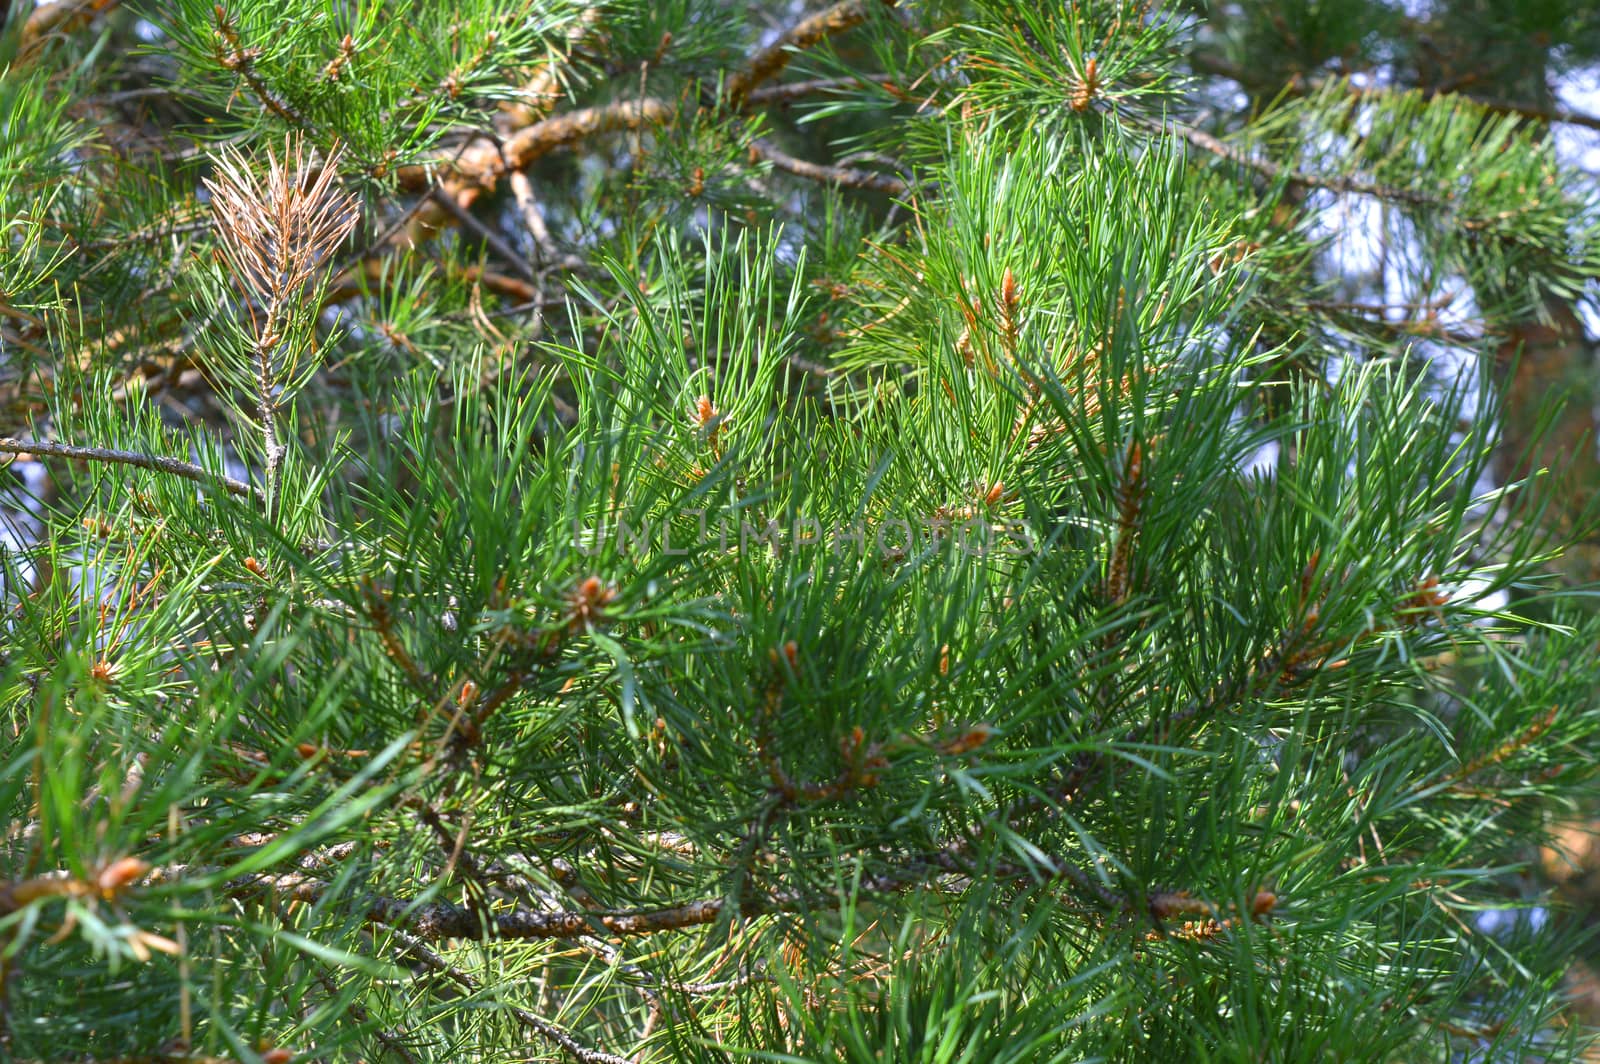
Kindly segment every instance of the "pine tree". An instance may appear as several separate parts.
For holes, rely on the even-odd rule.
[[[1456,288],[1489,330],[1593,289],[1600,265],[1595,189],[1520,112],[1451,94],[1360,86],[1330,70],[1239,115],[1208,109],[1218,40],[1240,30],[1240,14],[1117,1],[857,0],[785,9],[721,0],[167,3],[14,5],[0,49],[0,348],[9,426],[0,448],[43,467],[7,553],[0,794],[8,824],[0,882],[0,1047],[16,1059],[167,1060],[937,1061],[1578,1059],[1590,1038],[1565,1009],[1561,978],[1575,939],[1526,871],[1535,846],[1594,790],[1593,613],[1548,574],[1592,515],[1551,492],[1539,462],[1497,466],[1496,337],[1425,309]],[[1328,224],[1355,202],[1402,218],[1417,315],[1375,312],[1329,260]],[[1272,5],[1301,41],[1314,5]]]

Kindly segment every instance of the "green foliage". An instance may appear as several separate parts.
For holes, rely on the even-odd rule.
[[[1582,299],[1600,273],[1593,186],[1516,119],[1449,96],[1352,91],[1347,80],[1277,98],[1237,131],[1190,126],[1208,42],[1258,39],[1263,24],[1129,3],[843,3],[777,24],[767,4],[273,2],[150,5],[18,30],[0,89],[0,355],[18,435],[0,447],[48,461],[40,531],[4,554],[0,889],[0,1047],[18,1059],[908,1061],[1578,1059],[1588,1039],[1562,997],[1575,932],[1524,875],[1542,840],[1595,791],[1594,622],[1545,572],[1577,530],[1548,521],[1543,475],[1499,476],[1493,332],[1551,298]],[[1358,198],[1405,221],[1404,295],[1468,289],[1482,330],[1445,359],[1411,347],[1425,321],[1338,311],[1366,282],[1332,269],[1327,219]],[[1398,14],[1371,3],[1285,10],[1286,66],[1373,53]]]

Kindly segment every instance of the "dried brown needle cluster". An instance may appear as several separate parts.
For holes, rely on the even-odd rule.
[[[307,297],[316,280],[325,278],[330,257],[356,225],[359,217],[354,196],[341,192],[336,183],[338,149],[319,162],[310,155],[302,138],[292,135],[286,139],[282,157],[270,152],[261,171],[236,151],[224,152],[215,159],[216,173],[205,181],[225,261],[248,297],[254,337],[253,382],[266,450],[268,484],[275,483],[284,452],[275,423],[283,392],[295,383],[299,350],[305,345],[286,341],[297,324],[311,325],[315,317],[302,312],[314,303]]]
[[[335,182],[340,151],[336,150],[320,163],[309,157],[302,138],[288,137],[282,158],[269,151],[265,172],[260,174],[235,150],[216,157],[216,173],[204,182],[211,196],[212,213],[228,262],[248,290],[270,310],[304,293],[316,276],[319,268],[351,231],[359,219],[354,196],[342,193]]]

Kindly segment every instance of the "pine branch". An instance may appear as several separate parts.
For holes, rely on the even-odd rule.
[[[1546,713],[1536,719],[1525,729],[1493,750],[1483,754],[1464,764],[1445,780],[1447,786],[1458,787],[1467,780],[1512,757],[1537,740],[1555,723],[1561,707],[1552,706]]]
[[[297,128],[304,128],[307,124],[305,118],[282,97],[268,86],[255,68],[254,60],[260,53],[260,47],[248,47],[242,44],[236,28],[223,5],[215,4],[213,11],[216,28],[216,59],[223,67],[236,73],[249,87],[263,106],[286,123]]]
[[[517,1006],[505,1004],[504,1008],[518,1023],[548,1041],[553,1042],[582,1064],[634,1064],[628,1059],[584,1046],[566,1030]],[[405,953],[432,971],[445,976],[470,993],[477,993],[482,987],[475,979],[446,961],[419,939],[399,929],[392,929],[391,933],[405,948]]]
[[[639,909],[530,910],[520,908],[490,913],[445,902],[422,904],[379,895],[367,895],[352,899],[368,921],[430,941],[486,938],[509,941],[574,939],[592,935],[629,937],[653,935],[716,924],[731,910],[743,919],[839,908],[850,900],[835,893],[782,890],[744,898],[736,903],[726,896],[698,899],[664,907]],[[1135,912],[1138,907],[1069,861],[1040,854],[1035,868],[1003,862],[986,866],[974,865],[979,830],[967,843],[932,852],[906,855],[896,868],[860,879],[858,890],[868,895],[891,895],[922,887],[943,876],[971,876],[977,866],[1001,880],[1031,882],[1041,877],[1063,880],[1111,912]],[[331,884],[302,872],[256,874],[231,881],[225,889],[239,900],[269,895],[309,904],[323,904]],[[152,879],[170,883],[197,874],[193,869],[173,865],[153,872]]]
[[[427,192],[422,200],[411,207],[404,229],[413,245],[433,237],[447,218],[462,224],[473,203],[492,188],[500,175],[523,170],[550,152],[605,133],[640,130],[650,125],[669,125],[677,119],[679,107],[658,98],[642,97],[584,108],[523,126],[504,142],[460,150],[447,166],[448,176],[436,180],[433,165],[402,167],[396,175],[401,189]],[[897,0],[846,0],[801,22],[751,59],[725,82],[724,103],[739,109],[792,99],[795,90],[759,95],[754,89],[782,72],[792,51],[809,47],[865,21],[874,2],[893,7]],[[899,179],[857,170],[825,167],[795,159],[768,145],[759,150],[777,167],[805,178],[882,191],[892,195],[903,194],[907,186]],[[599,25],[599,15],[583,19],[569,31],[569,50],[585,40]],[[533,91],[553,106],[555,70],[550,66],[535,79]],[[515,126],[549,108],[513,107],[510,122]],[[826,90],[827,81],[804,82],[805,92]],[[530,229],[545,252],[539,232],[541,221],[530,220]],[[526,196],[517,195],[527,219]]]
[[[373,1028],[372,1035],[384,1048],[407,1064],[420,1064],[420,1060],[405,1043],[401,1032],[379,1028]],[[340,989],[331,976],[325,971],[319,969],[315,974],[318,981],[333,999],[340,997]],[[360,1003],[352,1002],[347,1005],[347,1013],[355,1022],[363,1024],[372,1022],[370,1015]]]
[[[497,177],[509,169],[524,169],[549,152],[591,136],[611,132],[638,130],[648,124],[670,124],[680,108],[658,98],[643,97],[589,107],[539,121],[516,132],[502,145],[490,145],[459,153],[444,187],[466,208],[482,193],[492,187]],[[742,68],[726,79],[723,101],[738,110],[751,105],[750,91],[779,74],[787,64],[792,51],[803,49],[864,22],[875,2],[892,7],[897,0],[845,0],[797,24],[768,47],[753,55]],[[402,187],[415,191],[432,183],[431,167],[414,166],[402,168],[397,175]]]
[[[1532,118],[1548,124],[1569,124],[1600,131],[1600,116],[1563,106],[1544,108],[1495,97],[1482,96],[1471,93],[1458,93],[1465,99],[1478,106],[1496,113]],[[1199,72],[1228,79],[1248,87],[1259,86],[1261,82],[1246,71],[1218,57],[1204,53],[1197,52],[1190,55],[1191,65]],[[1333,82],[1326,78],[1306,79],[1298,76],[1278,87],[1289,96],[1315,95]],[[1363,98],[1379,96],[1393,92],[1388,88],[1365,87],[1346,84],[1347,91],[1353,98]],[[1433,99],[1450,93],[1422,87],[1426,98]]]
[[[656,909],[628,910],[536,911],[520,909],[489,915],[441,901],[420,906],[393,898],[370,896],[359,902],[367,919],[381,925],[405,931],[426,941],[489,937],[507,940],[573,939],[596,934],[640,936],[707,925],[720,919],[728,903],[725,898],[709,898]],[[229,884],[229,892],[237,897],[254,897],[269,893],[296,901],[315,902],[323,899],[330,884],[298,872],[247,877]],[[768,912],[793,911],[800,899],[790,899],[788,903],[750,901],[741,906],[741,916],[757,916]],[[175,868],[160,873],[164,879],[187,874],[187,870]]]
[[[24,418],[64,356],[146,374],[177,341],[217,354],[234,422],[267,466],[237,481],[158,455],[6,440],[0,451],[143,467],[76,480],[175,475],[250,499],[281,532],[248,520],[221,556],[201,489],[167,484],[178,513],[113,512],[122,492],[54,500],[42,535],[76,541],[71,519],[162,531],[88,546],[84,577],[19,592],[1,658],[18,803],[0,909],[15,930],[0,966],[1,1043],[14,1055],[81,1057],[121,1044],[119,1002],[80,992],[62,957],[151,959],[184,987],[219,965],[239,977],[191,1043],[187,998],[171,1052],[291,1057],[254,1039],[293,1029],[297,1054],[532,1056],[604,1064],[689,1053],[824,1058],[846,1033],[862,1058],[898,1059],[932,1028],[959,1036],[972,1059],[1134,1057],[1142,1046],[1283,1045],[1307,1032],[1341,1059],[1410,1059],[1490,1028],[1558,1060],[1560,944],[1487,936],[1458,913],[1526,889],[1503,860],[1543,813],[1593,776],[1595,727],[1571,712],[1600,622],[1573,636],[1531,575],[1545,544],[1473,492],[1490,460],[1473,418],[1390,357],[1437,318],[1472,331],[1543,282],[1573,288],[1595,273],[1584,177],[1554,164],[1533,123],[1400,92],[1352,104],[1333,83],[1314,101],[1172,129],[1138,115],[1181,113],[1187,29],[1131,0],[1085,5],[927,4],[886,15],[872,0],[811,0],[777,22],[684,23],[671,3],[414,5],[406,31],[205,0],[166,12],[171,49],[121,63],[146,28],[118,18],[81,65],[17,97],[0,176],[23,199],[0,275],[0,340],[21,362],[1,385]],[[1260,198],[1267,188],[1400,203],[1377,279],[1464,277],[1461,301],[1355,302],[1374,282]],[[308,120],[307,142],[358,144],[365,220],[358,239],[326,240],[356,209],[322,215],[303,203],[332,172],[264,145]],[[1185,1009],[1195,986],[1247,1003],[1282,982],[1266,944],[1293,939],[1298,978],[1315,1000],[1394,1000],[1389,1024],[1344,1025],[1337,1011]],[[860,533],[708,546],[711,528],[795,513],[822,527],[923,520],[898,555]],[[1477,575],[1557,614],[1539,631],[1450,594]],[[1021,514],[1045,543],[969,554],[956,533]],[[207,172],[219,242],[200,256],[184,230]],[[351,300],[333,368],[316,375],[328,300]],[[200,127],[234,147],[219,162],[162,151]],[[758,126],[794,100],[819,103],[793,140]],[[114,388],[82,396],[88,422],[119,415]],[[1346,371],[1325,382],[1299,363],[1336,349]],[[1243,467],[1267,439],[1284,448],[1270,474]],[[805,212],[806,181],[846,191]],[[309,523],[334,540],[280,552]],[[298,441],[328,464],[297,476]],[[697,514],[703,551],[676,546]],[[799,224],[768,232],[773,201]],[[1295,292],[1263,260],[1304,273]]]
[[[1384,315],[1390,308],[1368,305],[1310,300],[1300,304],[1305,310],[1324,316],[1348,329],[1370,333],[1380,333],[1402,338],[1432,339],[1458,347],[1475,348],[1492,338],[1484,332],[1471,332],[1449,326],[1432,316],[1417,319],[1393,320]]]
[[[518,90],[516,102],[508,105],[503,112],[507,125],[514,129],[529,125],[552,110],[563,94],[560,62],[553,59],[545,64]],[[566,55],[570,56],[575,51],[582,47],[598,33],[603,22],[604,7],[598,4],[582,11],[567,29],[564,41]]]
[[[1227,161],[1255,172],[1269,181],[1303,189],[1318,189],[1340,193],[1366,195],[1389,201],[1434,208],[1447,207],[1447,201],[1423,193],[1348,177],[1314,175],[1282,165],[1226,143],[1203,130],[1172,121],[1164,127],[1165,131],[1175,134],[1192,145]],[[1129,120],[1156,133],[1162,131],[1162,127],[1135,119]]]

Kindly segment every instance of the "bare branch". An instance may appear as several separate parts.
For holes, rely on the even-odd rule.
[[[795,100],[809,96],[847,90],[871,84],[886,86],[892,85],[892,76],[886,74],[836,78],[820,78],[765,86],[748,92],[744,101],[746,108],[776,104],[785,105]]]
[[[497,233],[490,227],[481,222],[440,186],[434,185],[430,193],[432,199],[442,207],[462,226],[484,241],[505,262],[530,281],[537,281],[537,274],[533,266],[528,262]]]
[[[255,498],[255,491],[250,485],[230,477],[212,472],[198,465],[170,457],[149,455],[130,451],[68,445],[43,441],[28,441],[7,437],[0,439],[0,453],[23,455],[43,455],[113,464],[127,465],[177,476],[204,485],[218,485],[231,494],[251,498]]]
[[[535,243],[536,253],[535,263],[540,260],[551,261],[558,257],[558,251],[545,221],[544,216],[526,173],[520,170],[513,170],[509,176],[514,198],[526,226]]]
[[[813,180],[882,192],[892,195],[902,195],[910,188],[905,181],[897,177],[865,170],[813,163],[788,155],[766,140],[758,140],[751,143],[751,153],[788,173]]]

